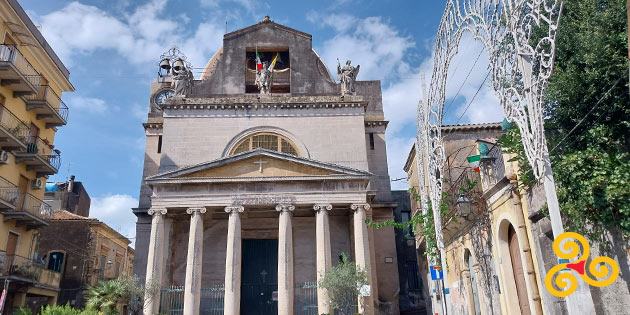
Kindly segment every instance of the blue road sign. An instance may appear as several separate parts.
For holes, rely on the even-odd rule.
[[[443,279],[443,272],[440,266],[432,266],[434,265],[430,266],[431,279],[434,280],[439,280]]]

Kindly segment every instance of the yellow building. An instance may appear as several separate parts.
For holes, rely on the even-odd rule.
[[[532,229],[528,213],[527,192],[520,191],[516,181],[517,167],[515,162],[508,162],[510,156],[504,156],[495,140],[502,132],[500,123],[486,124],[443,126],[442,131],[447,162],[443,172],[443,190],[446,194],[443,202],[448,208],[447,214],[442,217],[443,231],[447,260],[449,303],[448,314],[543,314],[542,308],[545,298],[541,292],[541,275],[536,257],[539,253],[533,244]],[[418,260],[424,287],[428,288],[425,300],[432,311],[427,312],[442,314],[440,290],[437,281],[431,280],[428,272],[430,263],[425,255],[426,241],[417,234]],[[411,149],[405,168],[408,175],[409,185],[417,190],[419,185],[417,168],[421,165],[417,160],[415,149]],[[465,158],[480,155],[479,170],[475,171]],[[420,209],[419,203],[412,199],[412,205],[416,215]],[[428,190],[426,181],[423,189]]]
[[[60,97],[62,92],[75,90],[69,80],[69,72],[16,0],[0,1],[0,84],[0,281],[8,282],[7,308],[21,306],[29,299],[37,303],[55,304],[59,289],[60,274],[47,269],[33,257],[38,239],[38,230],[47,224],[45,219],[50,213],[50,208],[43,200],[46,177],[57,173],[60,165],[60,151],[53,145],[56,130],[67,123],[68,109]]]

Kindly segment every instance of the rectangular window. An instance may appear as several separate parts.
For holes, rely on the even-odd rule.
[[[104,277],[105,270],[107,257],[105,255],[101,255],[99,275],[100,280],[101,279],[105,278]]]
[[[162,143],[162,136],[161,134],[158,138],[158,142],[157,153],[161,153]]]
[[[375,149],[374,138],[374,133],[369,133],[369,139],[370,149],[373,150]]]
[[[121,262],[117,261],[115,267],[115,278],[118,278],[119,276],[120,267],[120,263]]]
[[[407,261],[406,264],[407,275],[408,287],[409,290],[420,290],[421,288],[419,277],[417,262],[415,261]]]
[[[269,82],[270,93],[290,93],[290,59],[288,47],[248,47],[246,50],[246,68],[245,81],[246,93],[261,93],[255,79],[261,75],[261,71],[272,71],[268,74],[272,75]]]
[[[404,237],[409,238],[413,238],[414,236],[413,230],[411,226],[407,226],[403,228],[403,233]],[[411,217],[411,213],[409,212],[401,212],[401,223],[406,223],[410,221]]]

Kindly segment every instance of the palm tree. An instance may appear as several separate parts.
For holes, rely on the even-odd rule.
[[[117,279],[104,281],[99,282],[96,286],[88,288],[87,299],[86,305],[88,309],[92,309],[100,311],[106,314],[111,313],[116,310],[116,307],[118,303],[123,301],[126,296],[126,285]]]

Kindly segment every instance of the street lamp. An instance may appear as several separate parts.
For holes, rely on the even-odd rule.
[[[457,198],[456,204],[457,212],[459,216],[467,217],[472,211],[473,206],[472,204],[472,200],[469,198],[464,194],[460,194],[458,200]]]

